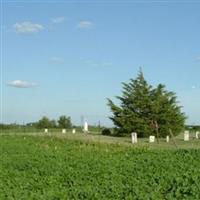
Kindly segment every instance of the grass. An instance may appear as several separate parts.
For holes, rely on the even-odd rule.
[[[166,143],[166,140],[163,138],[160,139],[160,143],[158,144],[155,140],[155,143],[149,143],[149,142],[148,138],[138,138],[138,143],[133,145],[131,142],[131,138],[129,137],[122,137],[104,136],[98,133],[99,132],[94,132],[87,134],[81,133],[83,132],[78,132],[74,134],[73,135],[71,131],[69,131],[64,134],[61,133],[61,131],[59,132],[56,130],[52,131],[47,134],[46,133],[37,131],[38,132],[17,132],[13,131],[0,133],[3,135],[23,135],[42,136],[55,137],[70,140],[79,140],[87,142],[98,143],[119,144],[121,145],[141,147],[145,146],[151,149],[176,149],[176,147],[172,139],[171,138],[169,143]],[[190,141],[187,141],[187,142],[183,140],[183,134],[178,135],[180,136],[175,137],[175,141],[178,148],[179,149],[199,149],[200,147],[200,139],[196,139],[194,138],[194,134],[191,134],[191,136]]]
[[[35,199],[39,200],[84,199],[128,199],[132,200],[137,199],[182,199],[200,199],[200,150],[196,149],[181,149],[177,150],[169,148],[170,144],[165,149],[163,140],[157,147],[157,143],[149,145],[145,140],[139,141],[139,145],[131,145],[130,138],[115,138],[95,135],[71,134],[62,135],[57,133],[56,136],[47,136],[30,133],[30,135],[0,135],[0,200],[15,200]],[[159,145],[163,145],[161,149]]]

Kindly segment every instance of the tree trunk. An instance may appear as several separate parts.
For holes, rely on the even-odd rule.
[[[158,125],[157,121],[153,122],[155,123],[155,126],[157,138],[157,143],[159,143],[159,136]]]
[[[177,149],[178,147],[175,141],[174,136],[171,129],[169,129],[169,132],[172,138],[174,144]]]

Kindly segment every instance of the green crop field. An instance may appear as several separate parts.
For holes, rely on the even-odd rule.
[[[0,200],[8,200],[30,200],[34,199],[38,200],[81,199],[89,199],[93,200],[98,199],[104,200],[105,199],[139,199],[143,200],[148,199],[187,199],[196,200],[200,199],[200,149],[195,148],[200,145],[199,141],[192,141],[185,146],[182,141],[178,141],[178,145],[184,148],[176,150],[172,144],[165,146],[163,141],[155,148],[144,140],[140,145],[131,145],[127,137],[122,139],[95,135],[91,136],[62,136],[58,137],[52,136],[14,135],[0,135]]]

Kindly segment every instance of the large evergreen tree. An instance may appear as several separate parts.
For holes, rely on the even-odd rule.
[[[143,75],[141,69],[136,79],[131,79],[129,83],[123,83],[123,87],[122,96],[117,96],[117,98],[120,102],[120,106],[115,105],[112,100],[108,99],[108,104],[113,114],[110,118],[113,122],[116,128],[116,133],[119,135],[129,134],[134,131],[137,132],[139,137],[146,137],[150,135],[162,136],[163,137],[169,134],[169,130],[170,128],[175,135],[179,134],[184,126],[185,116],[181,111],[181,107],[177,105],[176,97],[173,92],[169,92],[165,90],[165,86],[160,84],[155,88],[148,84]]]

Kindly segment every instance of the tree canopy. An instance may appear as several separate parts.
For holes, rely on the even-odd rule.
[[[42,116],[42,120],[41,118],[37,123],[37,127],[40,128],[55,128],[56,126],[56,121],[54,120],[50,120],[48,117],[44,116],[43,118]]]
[[[120,101],[120,106],[114,104],[112,100],[108,99],[108,105],[110,108],[113,115],[109,118],[114,122],[116,134],[121,135],[129,134],[136,131],[139,137],[146,137],[150,135],[154,135],[163,137],[169,134],[170,129],[176,136],[180,133],[184,127],[184,123],[186,118],[184,113],[181,112],[181,106],[178,105],[177,98],[175,93],[167,91],[164,85],[160,84],[154,88],[145,80],[141,69],[136,79],[130,79],[130,83],[122,83],[123,85],[122,96],[115,97]]]
[[[51,120],[47,117],[45,116],[37,122],[36,121],[36,126],[39,128],[59,128],[57,127],[62,128],[70,128],[72,127],[71,118],[64,115],[62,115],[62,117],[61,115],[57,121],[53,119]]]
[[[58,126],[61,128],[71,128],[72,127],[71,118],[69,117],[67,117],[63,115],[64,116],[60,116],[58,120]]]

